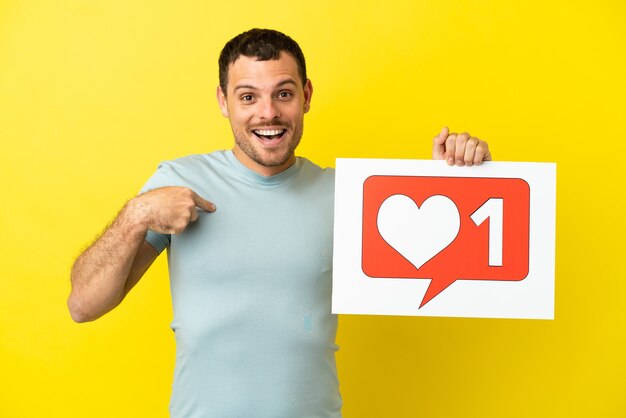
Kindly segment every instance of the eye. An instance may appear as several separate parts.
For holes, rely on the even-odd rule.
[[[289,91],[282,91],[277,94],[277,96],[278,98],[283,99],[289,99],[294,95]]]
[[[254,100],[254,96],[250,94],[246,94],[241,96],[240,100],[244,102],[250,102]]]

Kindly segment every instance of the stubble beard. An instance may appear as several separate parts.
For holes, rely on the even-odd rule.
[[[292,137],[275,149],[265,150],[262,156],[255,147],[254,144],[255,139],[250,137],[251,133],[242,131],[233,127],[232,129],[236,144],[246,155],[259,165],[266,167],[278,167],[288,162],[291,157],[295,154],[295,150],[299,144],[303,133],[303,121],[301,121],[294,126],[292,133]]]

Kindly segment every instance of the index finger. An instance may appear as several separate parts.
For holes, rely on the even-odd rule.
[[[193,200],[195,205],[200,208],[208,212],[215,212],[216,208],[215,204],[211,202],[206,200],[198,195],[197,193],[193,192],[192,197]]]

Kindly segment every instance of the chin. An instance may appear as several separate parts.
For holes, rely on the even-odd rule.
[[[257,162],[266,167],[278,167],[283,165],[289,162],[289,161],[292,157],[292,155],[287,155],[283,156],[273,156],[266,158],[261,158]]]

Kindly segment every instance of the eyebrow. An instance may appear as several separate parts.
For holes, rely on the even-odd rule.
[[[287,79],[280,82],[275,86],[277,87],[281,87],[287,84],[290,84],[296,87],[297,87],[297,83],[293,80],[291,79]]]
[[[250,84],[241,84],[239,85],[238,85],[234,88],[233,93],[237,92],[239,90],[243,89],[254,90],[258,90],[258,88]],[[285,85],[290,84],[294,86],[297,86],[297,84],[294,80],[290,79],[286,79],[277,83],[275,87],[277,88],[282,87]]]

